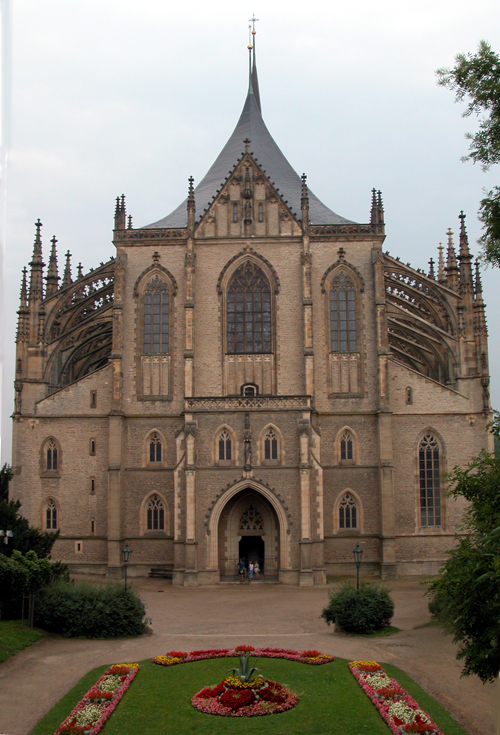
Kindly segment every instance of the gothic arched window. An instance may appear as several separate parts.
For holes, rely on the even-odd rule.
[[[144,290],[143,300],[144,310],[144,321],[143,340],[144,354],[167,354],[169,351],[169,291],[166,283],[156,274],[147,284]]]
[[[345,431],[342,435],[340,442],[340,457],[341,461],[353,460],[353,441],[351,433],[349,431]]]
[[[227,294],[227,341],[229,354],[262,353],[272,353],[271,289],[269,283],[263,271],[253,261],[247,261],[235,271],[229,284]]]
[[[153,433],[150,437],[149,442],[149,462],[162,462],[162,445],[161,440],[157,433]]]
[[[45,511],[45,527],[47,531],[52,531],[57,530],[58,526],[58,515],[57,508],[53,500],[49,500],[46,506]]]
[[[245,510],[240,519],[239,530],[263,530],[263,521],[261,513],[251,505],[250,505],[246,511]]]
[[[330,313],[331,347],[331,352],[355,352],[357,348],[356,327],[356,294],[354,285],[351,279],[345,273],[341,272],[333,278],[330,294]]]
[[[227,430],[223,430],[219,435],[218,446],[218,453],[219,461],[232,461],[232,446],[231,439],[230,435]]]
[[[46,446],[46,471],[58,471],[58,448],[55,442],[51,440]]]
[[[441,526],[441,499],[440,476],[440,465],[439,448],[436,438],[430,433],[426,433],[419,445],[419,475],[420,497],[420,521],[422,527],[437,526]]]
[[[353,496],[349,493],[345,493],[339,504],[339,529],[357,529],[357,511],[356,502]]]
[[[147,531],[154,530],[165,531],[165,511],[163,503],[159,497],[155,494],[149,500],[147,506]]]
[[[264,460],[278,460],[278,439],[276,433],[270,428],[266,435],[264,441]]]

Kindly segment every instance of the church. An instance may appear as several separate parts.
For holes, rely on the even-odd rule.
[[[353,548],[359,544],[363,552],[363,574],[385,577],[436,573],[451,548],[465,506],[447,495],[446,474],[484,449],[491,450],[487,331],[479,268],[472,263],[463,213],[459,216],[457,246],[449,229],[447,247],[425,273],[384,252],[384,211],[381,191],[366,192],[367,222],[358,224],[335,213],[310,191],[307,178],[295,172],[268,131],[262,116],[255,56],[255,32],[251,43],[248,93],[235,130],[200,184],[188,179],[186,201],[151,225],[135,228],[123,195],[116,200],[113,239],[116,255],[88,272],[72,271],[69,251],[60,278],[56,237],[52,238],[47,268],[42,256],[42,223],[37,220],[32,258],[22,277],[17,337],[11,497],[22,501],[22,511],[32,524],[59,534],[52,556],[69,564],[72,571],[122,577],[124,544],[132,550],[127,571],[132,577],[167,572],[175,585],[192,586],[235,580],[240,559],[259,562],[262,580],[306,586],[325,584],[327,576],[354,572]]]

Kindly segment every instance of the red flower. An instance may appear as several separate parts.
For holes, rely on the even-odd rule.
[[[306,650],[301,653],[301,655],[305,658],[315,658],[321,655],[320,651],[314,650]]]
[[[278,704],[283,704],[286,700],[286,696],[281,686],[271,683],[271,685],[259,691],[259,696],[262,700]]]
[[[167,652],[166,656],[171,657],[180,658],[184,658],[188,657],[189,654],[185,652],[173,651],[169,652]]]
[[[233,710],[236,710],[254,703],[255,701],[255,694],[251,689],[237,690],[230,689],[223,693],[220,698],[220,702],[225,706]]]
[[[235,652],[240,653],[249,653],[255,650],[255,647],[251,646],[244,645],[240,645],[235,648]]]
[[[377,664],[359,664],[356,668],[360,671],[368,672],[372,672],[381,671],[382,667]]]

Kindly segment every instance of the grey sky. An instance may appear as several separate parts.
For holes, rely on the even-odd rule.
[[[258,16],[257,56],[263,116],[271,133],[297,172],[306,171],[311,188],[325,204],[348,220],[368,221],[371,187],[382,189],[386,214],[386,249],[416,267],[427,268],[449,226],[458,233],[458,213],[463,209],[473,252],[480,229],[476,214],[483,189],[500,183],[499,168],[486,173],[459,158],[468,151],[464,133],[478,129],[476,119],[463,119],[451,92],[436,86],[435,69],[451,65],[457,52],[475,51],[482,37],[500,52],[500,15],[497,1],[368,2],[332,3],[286,1],[246,4],[219,1],[177,4],[148,0],[137,3],[130,0],[23,0],[12,7],[12,140],[8,185],[7,236],[4,267],[4,381],[2,415],[2,461],[10,459],[10,414],[13,408],[14,343],[21,269],[31,258],[35,219],[41,218],[45,263],[53,233],[58,238],[60,274],[67,248],[73,253],[73,271],[80,260],[86,271],[114,253],[111,241],[115,196],[124,192],[136,227],[156,221],[173,210],[185,196],[189,174],[199,182],[232,132],[242,108],[247,89],[247,18]],[[500,271],[489,269],[483,276],[489,333],[493,406],[500,407]]]

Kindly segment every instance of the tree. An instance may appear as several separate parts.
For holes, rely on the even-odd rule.
[[[430,597],[429,609],[454,637],[454,642],[459,644],[457,659],[464,661],[462,675],[476,674],[483,682],[492,681],[498,674],[500,667],[500,459],[484,451],[463,469],[456,467],[450,478],[452,486],[449,494],[453,497],[464,497],[470,504],[463,523],[463,528],[469,535],[461,539],[451,551],[437,578],[431,585],[428,593]],[[496,413],[497,428],[499,417]]]
[[[21,501],[8,501],[8,485],[13,471],[6,463],[0,471],[0,530],[12,530],[14,536],[8,540],[8,544],[0,543],[0,554],[8,556],[12,555],[13,551],[17,550],[24,554],[31,550],[35,552],[39,558],[49,557],[53,546],[58,536],[58,532],[43,532],[39,529],[31,526],[27,519],[23,517],[19,511],[21,507]]]
[[[480,42],[477,54],[460,54],[456,56],[454,68],[444,68],[437,70],[438,84],[455,91],[456,101],[468,101],[463,117],[473,115],[481,116],[478,133],[474,134],[468,133],[466,137],[470,140],[469,153],[463,160],[471,160],[475,163],[479,162],[484,170],[488,170],[491,165],[500,163],[500,56],[493,52],[489,44],[484,40]],[[493,265],[500,266],[500,187],[496,186],[491,191],[485,191],[486,196],[481,200],[478,216],[483,225],[483,233],[479,241],[483,249],[483,258]]]

